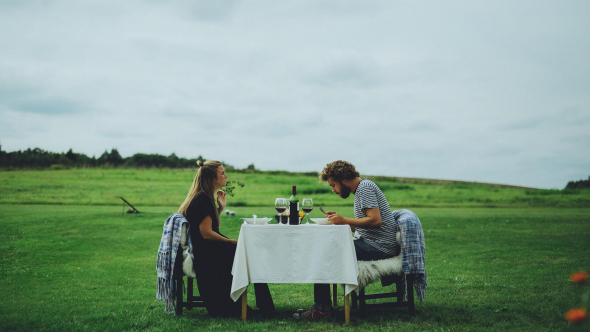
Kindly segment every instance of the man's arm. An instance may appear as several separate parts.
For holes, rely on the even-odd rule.
[[[333,211],[327,212],[327,218],[331,223],[339,225],[342,224],[346,224],[351,226],[355,228],[379,228],[381,225],[381,219],[380,212],[378,208],[370,208],[365,210],[367,217],[359,218],[349,218],[339,215]]]

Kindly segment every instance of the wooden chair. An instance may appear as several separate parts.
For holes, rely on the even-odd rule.
[[[414,285],[415,275],[411,274],[405,274],[402,267],[401,256],[402,254],[400,250],[400,255],[392,258],[375,261],[359,261],[359,279],[362,275],[367,276],[365,280],[359,280],[359,286],[358,292],[354,291],[351,297],[352,305],[352,309],[358,309],[362,312],[368,309],[377,308],[400,307],[407,307],[410,314],[415,316],[414,293]],[[395,287],[395,291],[384,292],[380,293],[366,294],[365,287],[377,281],[382,281],[382,287]],[[390,299],[392,301],[376,303],[367,303],[367,300],[373,301],[379,299]],[[397,232],[396,238],[399,249],[400,239],[400,232]],[[407,300],[404,299],[407,285]]]
[[[388,277],[393,281],[392,286],[395,286],[395,292],[388,292],[369,294],[365,294],[365,288],[360,288],[358,294],[355,292],[352,293],[352,309],[358,309],[362,312],[367,309],[378,308],[401,307],[407,307],[411,315],[415,315],[414,296],[414,291],[413,284],[415,276],[413,275],[406,275],[402,273],[401,275],[393,275]],[[391,298],[391,302],[373,303],[367,303],[367,300],[383,299],[381,298]],[[407,283],[408,293],[407,300],[404,300],[404,295],[406,279]]]
[[[174,282],[175,302],[175,311],[176,315],[182,315],[183,311],[183,308],[191,309],[197,307],[206,307],[201,296],[194,296],[194,282],[196,279],[192,276],[188,276],[183,270],[183,265],[185,261],[183,253],[185,248],[187,248],[187,241],[186,224],[184,224],[182,230],[181,243],[178,250],[175,262],[176,262],[174,269]],[[186,288],[186,299],[184,295],[184,282],[185,276],[187,281]],[[190,268],[192,269],[192,258],[191,260]]]

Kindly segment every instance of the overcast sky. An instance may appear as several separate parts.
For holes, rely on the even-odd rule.
[[[125,157],[138,153],[155,153],[192,158],[201,155],[243,168],[252,163],[261,170],[320,171],[326,163],[339,159],[351,161],[363,174],[489,182],[543,188],[562,188],[571,180],[587,179],[590,174],[590,3],[586,1],[350,1],[245,1],[231,0],[141,1],[40,1],[1,0],[0,5],[0,143],[5,152],[37,147],[54,152],[74,151],[97,156],[114,147]]]

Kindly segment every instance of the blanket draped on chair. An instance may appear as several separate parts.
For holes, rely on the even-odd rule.
[[[425,243],[423,230],[419,219],[412,211],[406,210],[398,210],[393,211],[394,217],[397,221],[401,232],[401,242],[402,266],[405,274],[415,274],[414,286],[417,298],[422,302],[426,292],[427,286],[427,276],[425,266]]]
[[[162,237],[157,256],[157,294],[156,298],[165,304],[165,308],[170,314],[174,314],[175,304],[174,305],[175,295],[173,290],[174,286],[174,269],[177,252],[181,243],[182,226],[185,222],[188,227],[188,222],[182,214],[175,213],[168,217],[164,224]],[[188,247],[192,248],[191,237],[187,236]],[[192,257],[192,249],[188,250]],[[187,234],[189,234],[187,226]],[[178,263],[182,264],[182,261]]]

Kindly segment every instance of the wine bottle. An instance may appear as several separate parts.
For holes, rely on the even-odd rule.
[[[289,224],[292,225],[298,225],[299,223],[299,200],[296,194],[296,186],[292,186],[292,195],[289,200]]]

